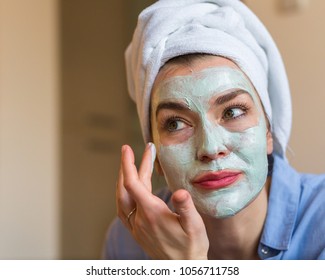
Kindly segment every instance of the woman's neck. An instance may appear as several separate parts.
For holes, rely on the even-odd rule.
[[[221,219],[217,219],[209,216],[201,215],[205,224],[210,244],[208,256],[209,259],[258,259],[258,255],[257,250],[266,217],[268,201],[268,194],[271,178],[268,177],[264,187],[254,201],[248,206],[232,217]]]

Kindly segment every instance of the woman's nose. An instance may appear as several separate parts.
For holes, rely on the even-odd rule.
[[[200,161],[204,162],[208,162],[221,158],[226,157],[230,152],[228,148],[227,147],[224,135],[218,131],[218,127],[213,129],[204,129],[199,137],[200,139],[198,145],[197,156]]]

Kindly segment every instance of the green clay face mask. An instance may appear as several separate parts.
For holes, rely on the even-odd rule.
[[[174,103],[184,103],[188,109],[184,116],[189,116],[189,121],[184,122],[180,121],[175,123],[181,128],[172,132],[168,132],[175,141],[168,142],[162,135],[158,119],[159,115],[153,114],[152,123],[153,138],[157,148],[157,155],[168,185],[172,192],[181,188],[188,190],[199,212],[214,217],[220,218],[232,216],[239,212],[253,201],[262,189],[266,181],[268,165],[267,160],[267,143],[266,139],[267,129],[263,111],[253,87],[248,79],[241,71],[231,67],[223,66],[221,67],[207,68],[198,72],[183,76],[175,76],[162,81],[156,88],[152,100],[152,109],[154,113],[161,104]],[[234,103],[230,109],[231,113],[238,117],[225,122],[224,118],[218,117],[218,104],[222,103],[218,98],[226,94],[239,91],[244,92],[245,96],[250,99],[253,108],[249,112],[254,111],[251,118]],[[211,188],[201,188],[192,182],[202,174],[229,172],[227,171],[239,173],[235,181],[225,187]],[[186,137],[181,136],[183,133]]]

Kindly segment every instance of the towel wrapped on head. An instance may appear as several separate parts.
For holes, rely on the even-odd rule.
[[[281,56],[272,38],[260,20],[242,3],[238,0],[160,0],[147,8],[140,14],[133,38],[126,51],[126,62],[128,89],[131,97],[136,103],[143,135],[145,142],[151,141],[150,122],[149,110],[152,87],[159,70],[168,60],[181,55],[196,53],[203,53],[222,56],[234,61],[249,78],[257,91],[260,97],[271,124],[274,143],[274,151],[284,158],[286,149],[289,139],[291,128],[292,116],[290,92],[287,77]]]

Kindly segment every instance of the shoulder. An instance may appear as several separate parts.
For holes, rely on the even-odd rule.
[[[319,192],[324,192],[325,190],[325,174],[315,175],[317,174],[301,174],[301,186],[303,194],[316,198],[320,196],[316,194]]]
[[[312,174],[300,173],[295,170],[289,163],[282,159],[276,156],[275,158],[274,171],[274,176],[272,176],[272,183],[274,180],[274,187],[278,189],[277,191],[282,194],[287,193],[296,198],[298,204],[303,207],[313,206],[311,202],[321,201],[325,201],[325,196],[320,195],[325,193],[325,174]],[[279,188],[284,188],[280,191]]]
[[[296,221],[296,227],[294,235],[296,235],[304,246],[300,245],[301,249],[306,255],[316,256],[312,258],[325,258],[325,218],[325,175],[301,174],[301,193]]]
[[[301,174],[301,182],[300,191],[299,207],[297,215],[297,222],[304,222],[311,226],[313,225],[314,229],[317,228],[323,228],[323,234],[325,237],[325,218],[324,220],[325,212],[325,175]]]
[[[297,221],[309,218],[311,220],[310,222],[314,221],[319,217],[321,224],[325,226],[325,221],[324,217],[325,213],[325,174],[319,174],[321,175],[313,174],[305,174],[301,173],[300,176],[300,190],[299,207],[297,215]]]
[[[128,260],[132,260],[149,259],[149,257],[142,249],[134,239],[131,234],[118,217],[116,217],[110,225],[107,231],[103,251],[103,259]],[[154,193],[169,205],[171,193],[167,188],[163,188]]]
[[[287,183],[282,186],[290,189],[288,199],[295,201],[291,204],[295,207],[295,216],[293,229],[290,246],[293,250],[295,258],[310,259],[317,259],[325,257],[325,205],[325,174],[307,174],[296,172],[287,162],[285,165],[283,162],[281,167],[286,174],[286,178],[284,179]]]
[[[272,247],[283,252],[282,258],[287,259],[313,259],[324,258],[325,246],[325,175],[307,174],[300,173],[291,167],[289,163],[279,157],[275,157],[275,161],[269,198],[268,217],[266,221],[265,231],[266,237],[264,238],[267,243],[272,245]]]

